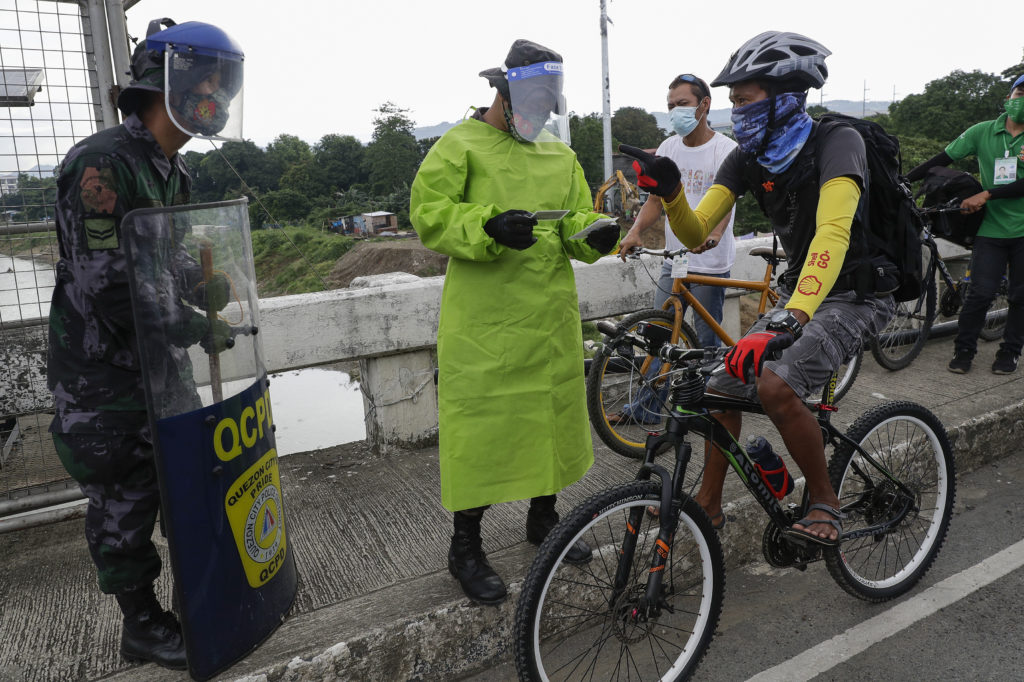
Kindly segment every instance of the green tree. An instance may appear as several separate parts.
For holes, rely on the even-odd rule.
[[[890,117],[894,132],[900,136],[908,135],[928,138],[949,142],[975,123],[994,118],[1000,111],[1008,86],[1003,80],[996,76],[978,71],[967,72],[956,70],[947,76],[930,82],[926,85],[924,93],[910,95],[890,106]]]
[[[52,177],[41,178],[22,173],[18,177],[17,190],[0,196],[0,205],[3,211],[17,211],[12,215],[15,221],[37,222],[53,217],[56,197],[56,179]]]
[[[375,193],[385,195],[395,191],[404,185],[411,185],[422,158],[413,131],[415,124],[407,115],[408,109],[403,109],[388,100],[375,110],[378,114],[374,121],[374,131],[372,140],[365,150],[363,166],[367,173],[369,183]]]
[[[304,219],[309,212],[311,207],[308,198],[300,192],[290,189],[279,189],[264,194],[261,199],[262,204],[269,213],[269,218],[279,224],[294,224]]]
[[[363,168],[364,147],[358,139],[350,135],[329,134],[322,137],[313,147],[313,158],[322,176],[321,183],[327,187],[329,192],[344,191],[350,188],[353,184],[367,182],[367,175]]]
[[[202,177],[211,199],[220,200],[242,196],[243,180],[245,185],[255,190],[269,191],[278,188],[279,175],[275,175],[267,161],[264,151],[249,140],[240,142],[230,141],[223,144],[220,149],[209,152],[192,171]]]
[[[301,164],[313,160],[313,152],[308,144],[296,136],[288,134],[281,134],[268,145],[265,152],[270,171],[276,175],[279,183],[280,179],[293,165]]]
[[[658,126],[656,118],[651,114],[642,109],[634,107],[625,107],[617,109],[611,118],[611,130],[614,141],[613,146],[617,147],[618,142],[648,149],[657,147],[666,138],[666,134]]]
[[[603,178],[603,124],[600,114],[593,113],[582,117],[572,114],[569,121],[571,145],[588,181],[591,186],[598,186],[607,178]]]

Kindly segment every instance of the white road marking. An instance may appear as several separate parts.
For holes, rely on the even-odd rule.
[[[981,588],[1024,566],[1024,539],[977,564],[936,584],[914,597],[782,663],[751,677],[748,682],[769,682],[780,680],[799,682],[810,680],[883,640],[969,595]]]

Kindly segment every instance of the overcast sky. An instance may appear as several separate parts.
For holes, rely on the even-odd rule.
[[[513,39],[528,38],[562,53],[566,71],[565,92],[570,109],[578,114],[602,112],[600,0],[291,0],[142,0],[128,11],[128,32],[141,38],[151,18],[168,16],[178,22],[197,20],[217,24],[243,45],[246,55],[244,136],[263,146],[282,133],[294,134],[312,144],[327,133],[350,134],[368,143],[377,106],[389,100],[406,110],[417,127],[462,119],[469,106],[488,106],[494,94],[477,72],[502,63]],[[823,43],[833,53],[827,62],[831,75],[822,92],[811,90],[810,101],[865,98],[887,101],[922,92],[926,84],[957,69],[996,73],[1023,60],[1024,41],[1008,13],[1012,2],[979,0],[957,6],[958,16],[936,3],[916,0],[863,0],[853,3],[804,2],[766,3],[761,0],[687,2],[679,0],[608,0],[611,109],[632,105],[650,111],[664,109],[667,83],[677,74],[689,71],[711,81],[742,42],[765,30],[795,30]],[[728,107],[726,88],[712,91],[714,109]]]

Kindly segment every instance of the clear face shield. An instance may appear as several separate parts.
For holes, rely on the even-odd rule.
[[[570,141],[568,113],[563,93],[563,66],[561,62],[548,61],[521,67],[510,68],[507,73],[511,114],[510,124],[514,134],[526,141],[542,141],[548,137],[556,138],[568,145]]]
[[[198,51],[191,48],[183,47],[179,49],[168,49],[165,54],[165,106],[176,127],[194,138],[242,141],[243,79],[243,61],[239,55],[211,50]]]

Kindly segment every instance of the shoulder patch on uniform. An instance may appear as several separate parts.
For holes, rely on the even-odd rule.
[[[119,241],[116,229],[114,218],[88,218],[84,219],[84,223],[88,248],[92,250],[115,249],[119,247]]]
[[[113,213],[117,203],[116,183],[112,168],[97,168],[89,165],[83,169],[79,185],[82,205],[88,210],[97,213]]]

